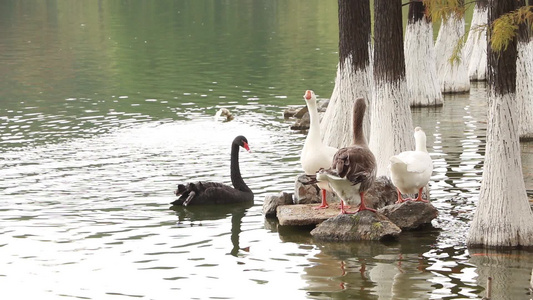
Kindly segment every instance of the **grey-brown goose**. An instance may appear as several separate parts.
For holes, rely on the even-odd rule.
[[[353,205],[359,205],[358,211],[367,210],[376,211],[365,206],[364,196],[365,192],[371,187],[375,180],[376,176],[376,161],[374,156],[368,147],[363,131],[363,119],[366,108],[366,104],[364,98],[358,98],[354,104],[353,120],[354,126],[353,141],[352,145],[338,150],[333,159],[332,166],[328,169],[323,169],[317,172],[316,178],[320,181],[327,181],[336,194],[341,198],[341,214],[350,213],[345,210],[344,202],[346,201]]]

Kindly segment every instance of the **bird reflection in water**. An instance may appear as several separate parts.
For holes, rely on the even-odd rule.
[[[249,252],[248,247],[240,248],[239,243],[239,237],[242,230],[241,229],[242,220],[249,208],[253,206],[253,203],[237,203],[239,204],[216,205],[212,205],[190,206],[186,207],[182,206],[173,206],[169,208],[174,210],[178,218],[178,224],[181,224],[186,221],[190,221],[193,227],[195,222],[210,221],[224,219],[231,215],[231,237],[232,249],[229,253],[233,256],[238,256],[240,250]]]

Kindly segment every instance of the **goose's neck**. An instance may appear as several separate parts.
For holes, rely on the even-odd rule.
[[[423,135],[419,135],[415,137],[416,146],[415,146],[416,151],[420,151],[425,152],[427,153],[426,142],[426,137]]]
[[[230,169],[230,174],[232,183],[234,188],[241,191],[246,192],[251,192],[251,191],[244,181],[241,175],[239,164],[239,152],[240,148],[238,144],[232,144],[231,154]]]
[[[308,102],[307,104],[309,116],[310,118],[310,125],[308,134],[309,138],[312,138],[312,140],[320,140],[320,122],[316,102]]]
[[[364,104],[364,101],[360,106],[359,104],[359,100],[354,107],[353,116],[353,142],[355,145],[368,146],[367,143],[365,136],[364,137],[363,124],[364,116],[366,108],[366,104]]]

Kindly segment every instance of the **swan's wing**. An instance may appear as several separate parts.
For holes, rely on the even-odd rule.
[[[240,202],[246,200],[242,196],[243,192],[224,184],[218,184],[217,186],[213,186],[206,189],[201,197],[205,200],[210,198],[209,203],[214,204],[223,204]]]
[[[179,198],[171,203],[173,205],[181,205],[185,206],[195,204],[199,201],[202,202],[205,197],[210,197],[211,192],[210,191],[211,189],[220,187],[221,186],[227,186],[223,184],[215,182],[200,182],[196,182],[184,184],[179,184],[177,189],[175,193]]]
[[[190,191],[189,195],[187,197],[183,202],[182,205],[184,206],[188,206],[192,200],[193,200],[195,195],[196,195],[196,192],[192,191]]]

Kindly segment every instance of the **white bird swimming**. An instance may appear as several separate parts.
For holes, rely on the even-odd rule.
[[[391,173],[391,179],[394,185],[396,186],[398,194],[398,199],[396,203],[401,203],[408,200],[413,200],[412,198],[403,199],[401,194],[413,194],[418,193],[418,197],[414,200],[419,201],[428,202],[430,201],[422,199],[422,190],[428,183],[432,174],[433,168],[433,162],[426,148],[426,136],[421,127],[416,127],[414,134],[416,146],[415,151],[405,151],[390,158],[389,169]]]
[[[311,90],[307,90],[304,95],[310,118],[310,126],[301,154],[300,161],[303,169],[306,175],[314,176],[320,168],[330,168],[334,156],[337,151],[336,148],[325,145],[322,141],[320,135],[320,130],[319,117],[317,107],[317,102],[315,93]],[[322,204],[316,208],[327,208],[328,204],[326,198],[326,190],[332,191],[327,182],[318,182],[317,185],[321,189],[322,199]]]
[[[366,104],[364,98],[358,98],[354,104],[353,122],[354,124],[353,145],[339,149],[334,157],[330,168],[326,170],[322,169],[316,174],[317,180],[329,183],[334,192],[341,198],[341,214],[347,214],[344,204],[345,201],[355,205],[359,205],[358,212],[364,210],[376,211],[372,208],[368,208],[365,204],[364,197],[365,192],[371,187],[375,180],[376,176],[376,158],[368,147],[363,131],[363,119],[366,108]]]

